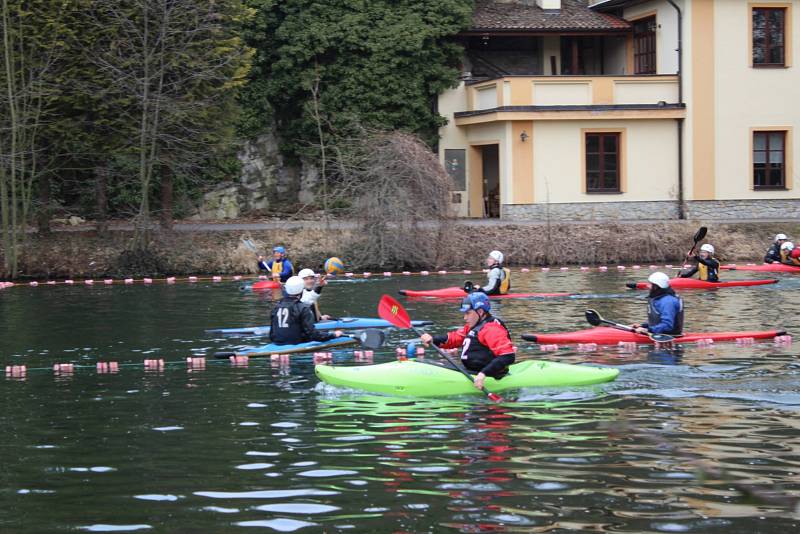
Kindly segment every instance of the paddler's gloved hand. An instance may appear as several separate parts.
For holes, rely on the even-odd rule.
[[[463,289],[466,293],[471,293],[474,289],[474,284],[470,281],[469,280],[464,282]]]
[[[334,336],[337,338],[343,336],[344,332],[341,330],[337,330],[335,331],[334,332]]]
[[[420,341],[427,347],[431,344],[433,340],[433,336],[427,333],[423,333],[420,337]]]

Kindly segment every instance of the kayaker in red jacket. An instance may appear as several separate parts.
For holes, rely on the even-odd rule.
[[[477,389],[483,388],[486,376],[501,379],[508,371],[508,367],[515,362],[515,352],[508,330],[501,320],[491,315],[491,305],[488,296],[482,293],[471,293],[462,300],[461,308],[466,324],[462,329],[443,335],[432,336],[426,333],[419,339],[426,345],[433,343],[441,348],[449,349],[461,347],[461,362],[468,371],[475,373],[474,384]]]

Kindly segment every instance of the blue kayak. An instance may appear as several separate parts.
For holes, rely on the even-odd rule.
[[[375,328],[387,328],[392,327],[392,324],[382,319],[376,318],[350,317],[345,317],[334,320],[324,321],[316,323],[316,330],[337,330]],[[256,336],[267,335],[270,330],[270,326],[266,325],[264,326],[237,328],[227,328],[206,330],[207,333],[221,334],[226,335],[249,335]],[[412,321],[413,326],[419,327],[432,324],[432,321],[419,321]]]
[[[232,352],[222,352],[214,354],[216,358],[227,358],[231,356],[246,356],[250,357],[267,356],[274,354],[291,354],[322,351],[354,345],[360,343],[357,339],[349,337],[340,337],[329,341],[319,342],[315,341],[292,345],[280,345],[271,343],[266,345],[245,348]]]

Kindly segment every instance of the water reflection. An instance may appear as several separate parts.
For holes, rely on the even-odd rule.
[[[265,324],[270,297],[216,283],[190,286],[22,289],[0,293],[0,357],[6,365],[28,365],[26,380],[6,380],[0,388],[4,441],[2,529],[15,532],[154,530],[212,532],[260,528],[268,531],[487,532],[753,532],[783,534],[797,529],[798,519],[786,506],[748,501],[734,485],[742,480],[800,497],[800,373],[796,346],[718,344],[710,347],[686,346],[673,351],[606,347],[587,353],[570,347],[543,354],[520,340],[520,358],[550,359],[572,363],[595,362],[621,368],[617,382],[582,388],[531,388],[512,393],[499,406],[480,398],[410,399],[368,395],[319,384],[313,373],[313,357],[252,361],[244,368],[208,358],[208,367],[191,369],[178,362],[260,339],[233,340],[204,335],[205,328]],[[576,291],[605,297],[497,302],[495,310],[514,332],[584,329],[583,309],[593,306],[611,319],[638,320],[646,313],[642,292],[620,290],[632,274],[569,272],[514,274],[516,291]],[[786,278],[775,288],[685,293],[688,323],[693,330],[763,329],[778,326],[800,333],[799,306],[782,287],[799,288],[798,280]],[[458,276],[332,283],[320,305],[330,314],[373,316],[379,295],[404,287],[433,288],[460,283]],[[408,305],[413,318],[436,320],[435,333],[462,324],[457,305],[420,301]],[[393,331],[386,349],[375,353],[375,363],[392,360],[394,347],[412,338],[409,332]],[[97,359],[120,361],[119,373],[99,375],[93,370]],[[163,358],[168,364],[154,372],[143,371],[143,358]],[[336,365],[359,364],[350,349],[336,353]],[[697,461],[726,475],[697,479]],[[74,373],[53,375],[54,362],[75,362]]]

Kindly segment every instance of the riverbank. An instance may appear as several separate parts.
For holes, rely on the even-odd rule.
[[[326,257],[342,257],[348,270],[447,269],[478,268],[489,249],[503,250],[510,266],[579,265],[593,266],[607,264],[679,261],[691,245],[693,234],[701,224],[709,227],[707,241],[714,244],[722,261],[760,261],[775,234],[779,232],[800,237],[800,223],[792,221],[706,223],[702,221],[562,223],[557,224],[456,220],[447,227],[444,245],[430,252],[430,263],[411,265],[399,260],[392,265],[354,264],[348,262],[363,232],[357,224],[347,221],[334,222],[330,230],[320,221],[212,223],[177,224],[173,232],[155,232],[149,254],[133,255],[124,252],[132,234],[124,223],[115,224],[106,236],[98,237],[91,226],[70,228],[43,236],[32,233],[20,263],[20,279],[40,279],[211,274],[244,274],[257,272],[254,254],[243,245],[242,238],[251,238],[261,249],[270,250],[274,243],[286,246],[296,266],[319,269]],[[430,235],[430,243],[437,242],[434,230],[421,223],[419,233]]]

